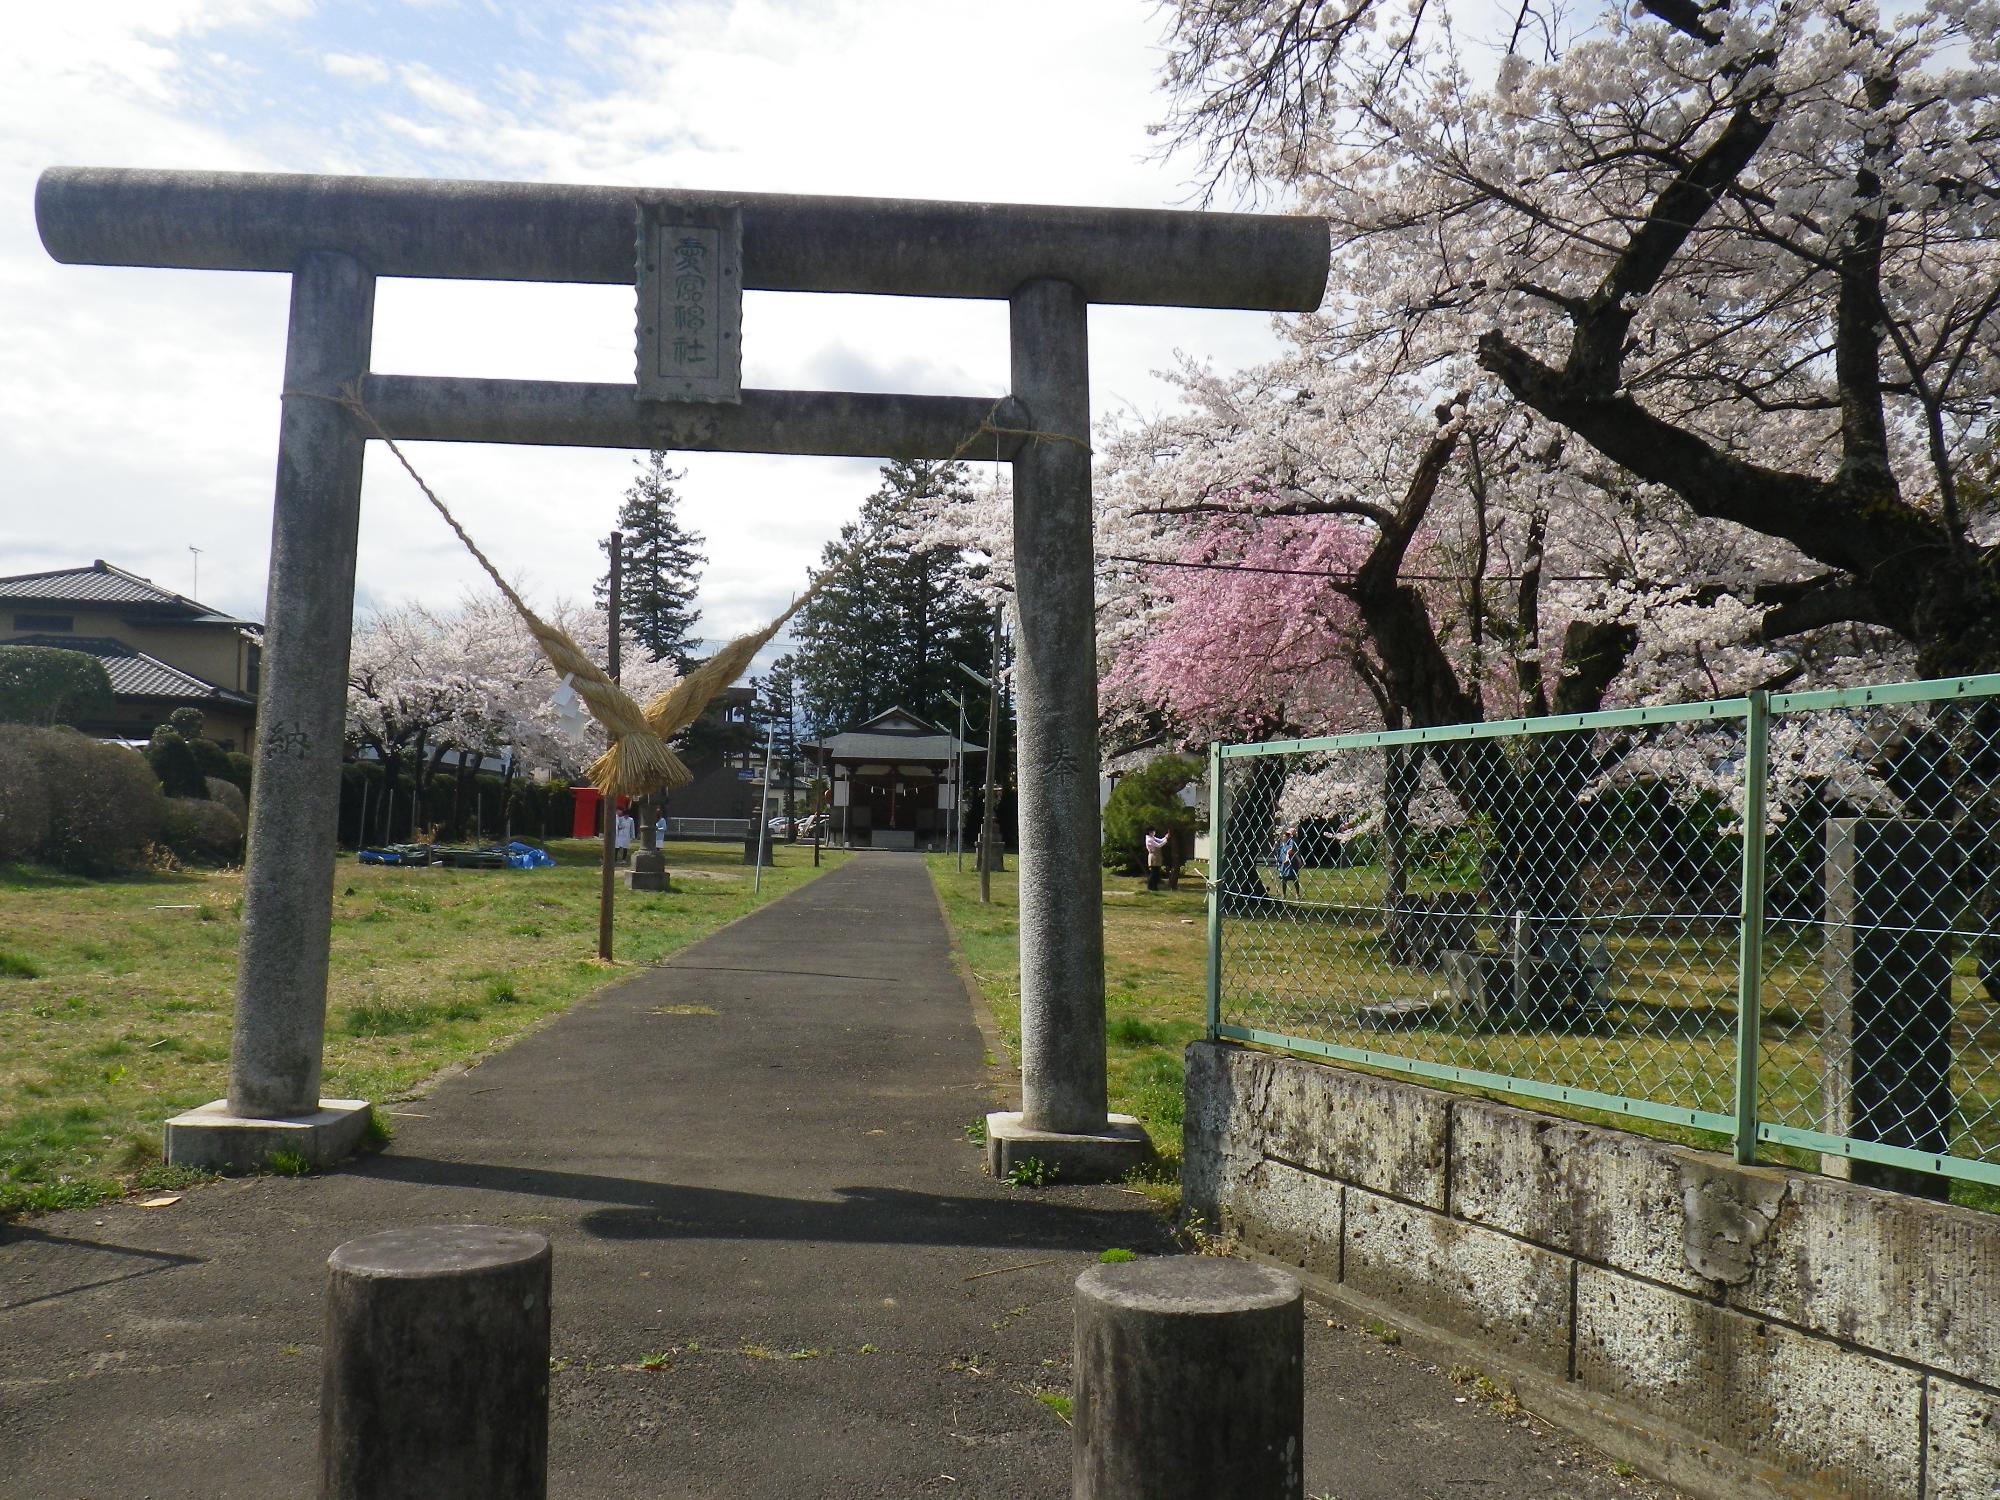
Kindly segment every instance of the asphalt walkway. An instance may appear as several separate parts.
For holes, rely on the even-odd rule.
[[[1073,1279],[1109,1246],[1165,1253],[1167,1233],[1144,1199],[1115,1187],[1016,1190],[988,1179],[963,1127],[989,1107],[1006,1074],[992,1066],[920,859],[867,855],[576,1008],[554,1024],[397,1110],[397,1137],[386,1154],[313,1179],[244,1179],[196,1189],[168,1210],[121,1203],[0,1228],[0,1493],[21,1500],[311,1496],[325,1256],[347,1238],[402,1224],[465,1221],[531,1227],[555,1245],[550,1491],[557,1497],[1067,1497],[1069,1432],[1040,1394],[1067,1392]],[[1658,1493],[1536,1426],[1477,1402],[1408,1356],[1309,1315],[1308,1492],[1350,1500],[1435,1496],[1581,1500]]]

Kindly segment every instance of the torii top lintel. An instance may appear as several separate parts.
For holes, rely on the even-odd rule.
[[[640,203],[741,209],[745,289],[1002,299],[1037,277],[1069,281],[1092,303],[1308,312],[1318,306],[1328,274],[1329,242],[1324,220],[1312,217],[836,197],[667,191],[595,186],[249,173],[58,167],[44,172],[35,192],[38,228],[49,254],[64,263],[289,273],[307,251],[348,253],[378,276],[626,284],[634,280],[634,213]]]

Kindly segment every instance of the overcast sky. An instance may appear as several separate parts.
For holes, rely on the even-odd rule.
[[[1146,128],[1163,113],[1156,82],[1165,19],[1148,0],[797,0],[560,0],[80,0],[10,7],[0,86],[0,575],[108,560],[187,593],[198,546],[202,599],[262,618],[287,292],[282,276],[56,266],[41,248],[31,213],[35,176],[54,163],[302,171],[1153,207],[1191,207],[1192,162],[1157,160]],[[1005,304],[750,293],[743,318],[746,386],[997,395],[1006,388]],[[632,381],[631,290],[392,280],[379,287],[373,366],[383,372]],[[867,461],[685,455],[684,518],[708,538],[701,629],[712,640],[766,621],[803,582],[807,565],[874,485]],[[588,593],[633,457],[589,450],[412,445],[413,459],[501,567],[522,579],[531,601]],[[1173,397],[1152,375],[1180,350],[1229,368],[1274,348],[1267,314],[1105,308],[1090,315],[1095,410],[1157,410]],[[380,450],[370,450],[360,545],[359,608],[414,596],[446,604],[477,578],[476,566]]]

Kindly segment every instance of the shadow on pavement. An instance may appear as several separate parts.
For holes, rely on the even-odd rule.
[[[0,1223],[0,1298],[0,1312],[14,1310],[78,1292],[203,1262],[201,1257],[131,1248],[48,1233],[28,1226]]]
[[[1159,1242],[1168,1238],[1164,1224],[1140,1212],[1088,1208],[1023,1194],[1003,1199],[941,1195],[874,1186],[836,1188],[833,1202],[568,1172],[388,1155],[368,1164],[367,1175],[420,1185],[515,1193],[566,1201],[615,1205],[582,1214],[580,1224],[586,1232],[607,1239],[737,1239],[837,1243],[914,1244],[1094,1251],[1133,1240],[1135,1230],[1154,1229]]]

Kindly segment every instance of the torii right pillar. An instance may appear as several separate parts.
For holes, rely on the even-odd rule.
[[[1144,1128],[1131,1116],[1108,1114],[1098,771],[1093,531],[1086,298],[1081,288],[1043,277],[1023,284],[1010,298],[1012,391],[1030,430],[1013,461],[1017,625],[1019,902],[1022,1109],[987,1116],[987,1150],[992,1174],[1005,1178],[1020,1161],[1037,1160],[1065,1181],[1113,1181],[1147,1159],[1151,1148]]]

